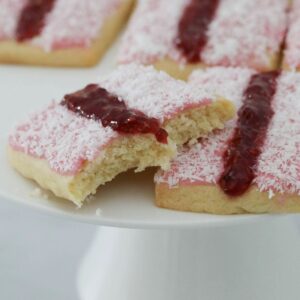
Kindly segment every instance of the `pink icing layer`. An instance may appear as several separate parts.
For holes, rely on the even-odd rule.
[[[108,127],[104,128],[100,122],[83,118],[76,114],[69,111],[65,107],[53,102],[50,106],[30,116],[28,120],[20,124],[10,136],[9,141],[11,147],[16,150],[38,158],[44,159],[48,162],[51,169],[62,175],[74,175],[79,172],[84,161],[92,161],[100,155],[109,143],[120,135]],[[135,65],[126,65],[118,68],[107,77],[100,81],[99,85],[111,93],[123,99],[128,107],[142,111],[148,116],[157,118],[161,123],[187,108],[193,106],[208,105],[211,101],[208,94],[205,90],[197,88],[190,88],[185,82],[176,80],[164,73],[156,71],[153,67],[146,67]]]
[[[29,42],[48,50],[72,47],[88,47],[98,35],[107,17],[114,13],[124,0],[64,0],[56,0],[53,9],[46,18],[46,24],[40,35]],[[15,28],[18,21],[18,17],[23,7],[27,0],[0,0],[0,39],[2,38],[15,39]],[[2,30],[5,34],[1,34]]]
[[[249,67],[260,69],[268,68],[270,64],[270,55],[277,55],[285,34],[287,19],[286,12],[288,1],[280,0],[238,0],[220,0],[220,4],[215,17],[210,25],[208,33],[208,42],[203,50],[201,58],[202,62],[208,65],[215,65]],[[174,44],[177,33],[178,24],[184,9],[189,2],[185,0],[164,1],[158,0],[141,0],[132,18],[125,34],[119,55],[119,63],[126,63],[136,61],[145,64],[149,64],[165,57],[169,57],[179,63],[184,63],[184,59],[180,55]]]
[[[293,3],[292,8],[289,15],[289,22],[290,24],[289,29],[286,40],[286,49],[284,53],[284,64],[285,64],[291,69],[295,69],[300,67],[300,0],[293,0]]]
[[[298,121],[300,117],[300,108],[299,104],[300,92],[300,74],[292,73],[283,73],[280,77],[278,83],[277,91],[273,101],[273,107],[275,114],[269,126],[267,138],[258,162],[258,169],[254,182],[261,191],[269,192],[270,197],[276,192],[281,193],[300,194],[300,124]],[[189,149],[185,148],[173,162],[170,171],[166,172],[159,171],[154,180],[159,183],[168,183],[170,186],[195,184],[199,185],[204,184],[216,184],[223,168],[222,159],[223,152],[235,126],[235,120],[229,122],[225,130],[221,131],[200,143],[193,146]],[[208,85],[211,90],[222,91],[226,89],[229,93],[234,92],[231,97],[238,107],[241,105],[242,94],[251,76],[251,71],[247,70],[231,70],[229,73],[226,69],[212,68],[211,70],[195,73],[191,78],[191,85],[199,84]],[[232,91],[228,90],[230,85]],[[234,84],[237,89],[234,91]],[[233,73],[235,73],[235,82]]]

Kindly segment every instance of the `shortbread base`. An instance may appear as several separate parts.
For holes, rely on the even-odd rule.
[[[233,198],[229,197],[216,185],[181,185],[177,187],[169,187],[168,183],[156,184],[156,203],[158,207],[182,211],[198,212],[224,215],[237,214],[254,213],[258,214],[263,213],[285,213],[300,212],[300,196],[298,195],[275,194],[270,200],[268,192],[261,192],[255,187],[250,188],[243,196]]]
[[[101,58],[112,43],[124,25],[132,9],[134,1],[132,0],[124,0],[122,4],[116,12],[106,20],[98,36],[89,48],[81,48],[77,47],[55,50],[48,52],[41,48],[27,43],[21,43],[11,40],[0,41],[0,63],[11,64],[21,64],[47,66],[58,67],[87,67],[95,65]]]

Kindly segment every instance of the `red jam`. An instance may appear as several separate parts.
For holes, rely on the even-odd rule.
[[[95,84],[90,84],[83,89],[75,93],[66,95],[61,103],[64,105],[70,110],[77,113],[86,118],[97,120],[101,120],[103,126],[105,127],[109,126],[114,130],[120,133],[127,134],[142,134],[151,133],[155,135],[157,141],[166,144],[168,135],[166,131],[160,127],[160,123],[157,119],[148,117],[144,113],[134,109],[127,108],[125,102],[121,100],[104,89]]]
[[[32,38],[40,34],[45,24],[45,18],[47,14],[51,11],[54,5],[55,0],[28,0],[27,5],[23,9],[19,18],[16,31],[16,37],[17,41],[21,42]]]
[[[246,192],[252,183],[255,176],[258,158],[260,155],[266,136],[269,124],[273,116],[274,112],[272,108],[272,100],[276,92],[277,84],[277,79],[280,74],[279,70],[253,75],[247,88],[244,92],[243,100],[243,104],[238,113],[238,121],[232,138],[229,142],[226,151],[223,156],[224,170],[219,180],[219,185],[226,194],[230,196],[239,196]]]
[[[208,28],[214,16],[219,4],[219,0],[190,0],[190,4],[186,8],[181,18],[178,29],[178,35],[176,41],[177,46],[185,57],[188,62],[195,63],[200,61],[201,57],[201,52],[207,42],[207,34]]]

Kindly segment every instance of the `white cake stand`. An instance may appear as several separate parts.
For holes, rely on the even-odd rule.
[[[300,254],[299,233],[292,217],[284,216],[219,216],[178,212],[156,208],[153,202],[154,197],[151,171],[140,176],[126,174],[99,190],[94,200],[87,204],[79,211],[70,203],[57,199],[51,195],[37,190],[34,183],[24,179],[11,169],[6,160],[5,149],[7,135],[13,124],[29,112],[45,105],[51,98],[59,99],[66,93],[93,81],[99,76],[111,69],[113,52],[108,55],[104,63],[96,68],[85,70],[68,70],[10,67],[0,67],[1,96],[0,125],[0,198],[18,202],[24,205],[24,209],[29,208],[81,222],[93,223],[99,226],[98,233],[82,261],[78,271],[78,290],[81,300],[228,300],[282,300],[300,300]]]

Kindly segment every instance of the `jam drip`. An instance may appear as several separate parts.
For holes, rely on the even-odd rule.
[[[274,113],[272,109],[272,100],[276,92],[277,83],[277,79],[280,73],[279,71],[272,71],[253,75],[246,90],[244,91],[243,100],[243,104],[238,113],[238,118],[236,127],[232,138],[229,142],[223,157],[224,170],[219,180],[219,184],[223,191],[230,196],[240,196],[249,188],[255,176],[258,158],[260,155],[267,134],[268,126]]]
[[[201,57],[201,52],[207,42],[207,34],[208,28],[214,16],[216,11],[219,4],[219,0],[190,0],[190,4],[186,8],[181,18],[178,29],[178,35],[176,39],[176,44],[189,63],[195,63],[200,61]]]
[[[28,2],[23,9],[20,15],[16,31],[16,37],[17,41],[21,42],[32,38],[40,34],[45,24],[45,18],[47,14],[51,11],[54,5],[55,0],[28,0]]]
[[[133,109],[127,108],[125,102],[121,100],[104,89],[95,84],[90,84],[82,90],[65,96],[61,104],[67,106],[68,109],[86,118],[97,120],[101,120],[103,126],[105,127],[109,126],[114,130],[120,133],[129,134],[142,134],[151,133],[155,135],[157,141],[166,144],[168,135],[166,131],[160,127],[160,123],[157,119],[146,116],[143,112]]]

